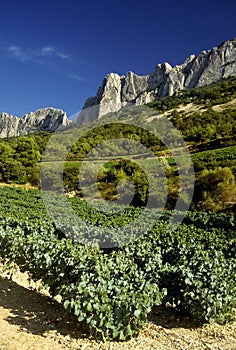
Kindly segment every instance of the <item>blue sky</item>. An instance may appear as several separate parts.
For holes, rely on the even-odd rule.
[[[96,1],[56,0],[38,1],[20,0],[11,0],[0,3],[0,111],[19,116],[26,114],[39,108],[52,106],[65,110],[69,117],[81,110],[86,98],[95,94],[105,75],[111,72],[126,74],[130,69],[138,74],[149,74],[157,64],[166,61],[173,65],[182,63],[191,54],[197,54],[236,36],[236,23],[235,18],[236,4],[234,0],[215,1],[211,0],[185,1],[123,0],[114,2],[105,0]]]

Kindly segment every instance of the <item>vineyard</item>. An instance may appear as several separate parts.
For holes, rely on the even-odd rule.
[[[52,134],[46,132],[0,140],[0,182],[8,186],[0,188],[0,265],[10,277],[17,271],[25,273],[53,298],[59,296],[64,314],[76,321],[77,328],[89,330],[91,337],[98,340],[131,340],[146,330],[145,325],[157,308],[185,317],[194,324],[227,324],[236,319],[236,249],[235,220],[236,179],[235,110],[236,78],[229,78],[208,86],[182,91],[176,95],[162,98],[146,106],[126,106],[117,112],[108,114],[100,121]],[[191,162],[182,162],[182,138],[190,152],[194,173],[194,179],[187,173]],[[119,201],[123,194],[131,199],[125,207]],[[14,184],[21,186],[34,186],[37,190],[16,188]],[[186,214],[172,209],[176,208],[189,208]],[[173,125],[173,130],[165,122],[167,117]],[[109,140],[116,140],[111,151]],[[175,128],[182,134],[178,140]],[[162,135],[151,133],[160,130]]]
[[[192,154],[192,158],[193,162],[194,163],[196,168],[199,166],[199,163],[202,163],[202,168],[207,165],[209,167],[213,168],[217,166],[235,166],[236,152],[236,147],[235,145],[233,146],[225,147],[220,149],[210,150],[201,152],[194,154]]]
[[[102,249],[95,245],[81,243],[78,239],[74,240],[68,238],[55,225],[47,213],[40,191],[11,188],[6,187],[0,190],[0,260],[11,272],[17,265],[22,272],[27,271],[33,280],[40,281],[44,287],[48,289],[51,296],[60,295],[65,308],[75,315],[79,323],[87,323],[92,335],[99,339],[109,339],[126,340],[137,335],[146,322],[148,315],[155,305],[168,305],[196,320],[199,324],[217,322],[223,324],[234,319],[236,303],[236,262],[235,251],[236,247],[235,226],[233,215],[199,212],[188,212],[180,226],[168,229],[169,220],[173,213],[169,211],[163,212],[150,231],[127,244],[122,244],[112,249]],[[105,233],[110,224],[111,217],[98,210],[93,211],[87,203],[77,198],[72,198],[67,201],[84,222],[93,224],[95,230]],[[121,214],[112,216],[112,227],[120,227],[140,215],[144,215],[143,222],[150,220],[154,213],[151,209],[146,212],[131,207],[123,210]],[[58,198],[53,197],[54,205]],[[64,213],[57,219],[62,220]],[[76,227],[79,234],[80,227]]]

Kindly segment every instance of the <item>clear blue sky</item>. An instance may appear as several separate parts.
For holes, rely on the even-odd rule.
[[[197,54],[236,36],[236,0],[215,1],[211,0],[185,1],[124,0],[116,1],[42,0],[38,1],[20,0],[9,0],[0,2],[0,112],[5,112],[19,116],[39,108],[52,106],[65,110],[69,117],[80,110],[87,97],[95,94],[105,75],[110,72],[125,74],[130,70],[141,75],[150,73],[158,63],[166,61],[173,65],[182,63],[191,54]]]

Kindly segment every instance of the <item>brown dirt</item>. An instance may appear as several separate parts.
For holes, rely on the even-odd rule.
[[[37,292],[36,290],[38,286],[34,283],[28,281],[27,275],[17,272],[13,274],[12,281],[6,273],[1,270],[0,273],[0,350],[57,350],[68,349],[73,350],[77,349],[84,350],[94,349],[99,350],[116,350],[120,349],[127,350],[131,349],[140,350],[154,349],[183,350],[187,349],[202,350],[236,350],[236,323],[227,326],[213,325],[208,325],[204,327],[196,327],[193,322],[186,317],[182,317],[165,308],[158,308],[150,315],[149,320],[137,339],[133,339],[127,342],[113,342],[99,343],[94,341],[83,328],[76,323],[73,317],[66,315],[65,311],[60,303],[58,298],[52,300],[45,291]]]
[[[213,110],[221,112],[223,110],[229,108],[235,109],[236,107],[236,99],[234,99],[226,103],[218,105],[214,105],[212,108]]]
[[[184,114],[189,116],[194,113],[197,112],[206,112],[207,108],[203,105],[197,105],[193,103],[189,103],[185,105],[180,105],[176,108],[171,109],[167,111],[162,114],[158,114],[154,116],[149,117],[147,120],[149,122],[153,121],[154,119],[158,119],[163,116],[170,117],[171,117],[172,113],[176,110],[180,113],[184,113]],[[215,111],[220,112],[228,108],[235,109],[236,107],[236,99],[234,99],[230,101],[229,102],[217,105],[213,105],[212,108]]]
[[[3,187],[19,188],[28,190],[33,189],[38,189],[38,187],[34,186],[33,187],[30,183],[22,184],[16,184],[12,183],[12,184],[1,182],[0,183],[0,188]]]

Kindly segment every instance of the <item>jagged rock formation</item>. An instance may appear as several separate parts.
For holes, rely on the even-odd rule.
[[[66,127],[72,123],[67,117],[65,112],[60,109],[50,108],[43,108],[30,113],[25,115],[21,118],[5,113],[0,114],[0,138],[6,138],[16,136],[20,136],[35,132],[48,131],[54,131],[61,127]]]
[[[128,72],[126,76],[121,76],[115,73],[108,74],[103,81],[102,85],[98,90],[96,96],[88,99],[83,106],[83,110],[79,118],[79,123],[86,122],[111,112],[115,112],[128,103],[133,103],[136,105],[141,105],[152,101],[164,96],[171,96],[177,91],[186,88],[200,87],[217,81],[223,78],[236,75],[236,38],[225,42],[209,51],[203,51],[197,56],[193,55],[189,56],[183,64],[173,67],[168,63],[158,64],[154,70],[150,75],[143,76],[139,76],[132,72]],[[86,111],[88,107],[94,107],[91,109]]]

